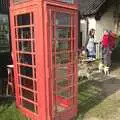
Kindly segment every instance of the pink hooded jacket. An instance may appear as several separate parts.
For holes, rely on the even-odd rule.
[[[115,41],[116,37],[115,33],[113,33],[111,32],[109,37],[108,32],[105,32],[103,36],[102,43],[103,47],[106,48],[110,47],[110,49],[111,51],[114,47],[115,49]]]

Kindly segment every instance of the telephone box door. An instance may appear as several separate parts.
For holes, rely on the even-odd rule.
[[[28,6],[27,11],[25,7],[25,9],[20,9],[16,10],[13,12],[11,12],[11,24],[12,44],[14,57],[14,61],[15,70],[14,68],[15,78],[16,96],[16,101],[17,105],[24,114],[29,117],[33,119],[37,119],[38,115],[38,104],[37,92],[36,68],[36,59],[35,42],[35,38],[36,40],[34,33],[35,35],[34,29],[35,31],[35,22],[34,15],[35,11],[36,10],[29,7]]]
[[[76,114],[77,110],[77,64],[76,59],[77,47],[76,42],[77,44],[77,12],[74,10],[65,9],[57,7],[50,7],[49,5],[48,14],[50,23],[49,32],[47,33],[50,33],[49,36],[50,39],[48,39],[49,44],[49,48],[48,53],[49,51],[49,56],[51,59],[51,61],[49,61],[51,71],[50,74],[51,87],[49,88],[53,89],[49,91],[51,91],[51,99],[50,103],[52,103],[51,106],[51,110],[52,117],[56,120],[69,120],[73,118]]]

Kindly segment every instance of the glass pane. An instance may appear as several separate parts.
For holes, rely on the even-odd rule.
[[[22,89],[22,95],[23,97],[28,99],[34,101],[34,93],[26,90],[24,89]]]
[[[13,2],[19,2],[24,0],[13,0]]]
[[[21,77],[21,85],[25,87],[33,90],[33,80],[29,79],[28,79]]]
[[[62,88],[63,86],[63,88],[69,86],[71,86],[73,83],[72,78],[71,76],[71,80],[67,79],[63,77],[63,79],[61,76],[61,79],[57,79],[57,86]]]
[[[15,27],[15,37],[17,40],[17,29]]]
[[[71,36],[71,31],[69,27],[65,27],[63,28],[57,28],[56,31],[56,38],[59,38],[57,39],[62,38],[70,38]]]
[[[70,50],[71,46],[71,41],[65,40],[56,40],[56,49],[57,51],[66,50]]]
[[[32,18],[32,23],[33,25],[34,21],[33,13],[31,13],[31,18],[32,16],[31,20]]]
[[[74,3],[74,0],[63,0],[63,2],[72,3]]]
[[[68,53],[59,53],[61,54],[57,54],[56,57],[56,64],[65,64],[69,62],[70,62],[70,54]]]
[[[22,63],[32,65],[32,55],[26,54],[19,54],[20,63]]]
[[[52,56],[52,62],[54,66],[56,64],[55,59],[55,55]]]
[[[30,27],[25,27],[23,28],[18,28],[18,39],[30,39],[31,37],[31,32]]]
[[[66,78],[67,74],[67,73],[66,69],[67,71],[66,67],[60,67],[62,68],[57,68],[56,71],[55,75],[56,74],[57,81],[58,79],[59,78],[62,76],[64,78]]]
[[[56,0],[59,1],[69,3],[73,4],[75,0]]]
[[[29,110],[33,112],[35,112],[35,109],[34,104],[22,99],[22,101],[23,107],[24,107]]]
[[[73,74],[73,65],[63,65],[63,67],[57,68],[56,69],[56,74],[55,72],[57,81],[59,81],[59,78],[64,79],[62,78],[67,79],[67,78],[71,79],[73,77],[69,76]]]
[[[70,15],[65,13],[56,13],[56,25],[70,25]]]
[[[19,44],[18,42],[19,46],[18,51],[27,52],[32,52],[31,47],[31,41],[21,41],[23,40],[19,41]]]
[[[20,71],[21,75],[24,75],[28,77],[33,77],[33,69],[29,67],[24,66],[20,66]]]
[[[52,40],[52,51],[55,52],[56,48],[56,47],[57,45],[58,46],[56,41],[54,40]],[[55,45],[56,45],[56,46],[55,46]]]
[[[36,42],[32,41],[32,46],[33,44],[32,48],[33,46],[33,52],[35,52],[35,43]]]
[[[73,95],[73,88],[72,87],[70,88],[63,88],[65,89],[58,87],[57,88],[57,94],[56,92],[57,96],[61,96],[65,98],[70,97],[74,96]]]
[[[35,54],[33,57],[34,65],[36,65]]]
[[[36,78],[36,69],[34,69],[34,78]]]
[[[68,98],[70,99],[59,96],[56,96],[56,98],[55,98],[57,106],[56,107],[56,112],[65,112],[67,107],[69,108],[70,107],[73,105],[73,100],[74,102],[73,98]]]
[[[32,38],[34,38],[34,27],[32,27]]]
[[[17,24],[18,26],[25,25],[29,25],[30,23],[30,14],[24,14],[22,15],[18,15],[17,18]]]
[[[16,26],[17,25],[16,22],[16,16],[14,16],[14,25]]]

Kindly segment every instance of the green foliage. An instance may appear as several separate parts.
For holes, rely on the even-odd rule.
[[[0,102],[0,120],[27,120],[24,116],[20,114],[20,113],[17,109],[14,102],[9,100],[2,102]]]

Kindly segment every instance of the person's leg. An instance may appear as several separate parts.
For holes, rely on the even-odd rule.
[[[111,54],[109,52],[108,57],[108,67],[111,67]]]
[[[104,53],[104,60],[103,64],[106,65],[108,64],[108,58],[107,53]]]
[[[86,49],[87,55],[87,57],[89,57],[89,53],[88,49]]]
[[[111,55],[109,47],[107,49],[107,66],[110,67],[111,67]]]
[[[103,65],[104,63],[104,48],[102,46],[101,51],[101,61]]]
[[[104,48],[103,53],[103,64],[106,65],[108,64],[108,55],[107,50],[108,49]]]
[[[88,50],[88,57],[91,57],[91,52],[92,51]]]

